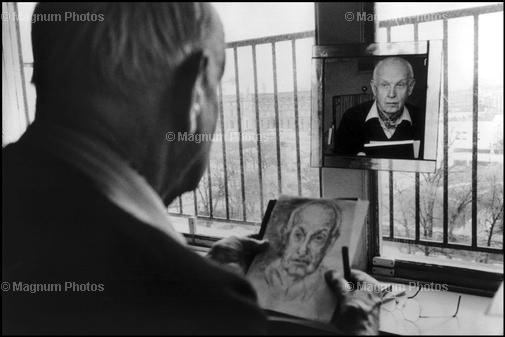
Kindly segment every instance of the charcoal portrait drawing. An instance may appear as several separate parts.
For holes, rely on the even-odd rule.
[[[335,243],[341,239],[343,216],[342,208],[334,201],[326,199],[300,200],[279,200],[271,219],[266,235],[274,247],[270,253],[256,260],[249,272],[249,277],[258,293],[260,304],[265,308],[319,321],[329,321],[335,305],[334,298],[330,293],[324,281],[324,272],[330,268],[335,269],[340,263],[340,254],[338,249],[334,251]]]

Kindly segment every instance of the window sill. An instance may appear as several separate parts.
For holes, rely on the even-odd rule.
[[[406,256],[399,256],[394,259],[380,258],[374,258],[373,262],[372,273],[374,277],[391,282],[397,282],[407,284],[414,282],[428,283],[432,283],[446,286],[449,290],[484,296],[493,296],[503,279],[503,266],[498,266],[478,265],[461,262],[443,260],[439,258],[415,257],[410,255]]]
[[[486,314],[487,310],[493,301],[493,299],[488,297],[465,294],[461,295],[461,301],[456,317],[450,317],[456,310],[459,292],[447,291],[422,290],[415,298],[421,310],[421,315],[434,316],[446,316],[440,317],[420,318],[413,322],[407,321],[398,308],[391,302],[382,305],[380,319],[380,331],[389,334],[412,335],[432,334],[441,335],[479,335],[484,334],[503,335],[503,313],[499,314]],[[397,283],[393,283],[394,290],[398,290],[404,287],[410,295],[409,286]]]

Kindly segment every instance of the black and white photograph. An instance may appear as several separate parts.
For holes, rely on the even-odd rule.
[[[379,43],[367,45],[347,45],[323,46],[314,48],[313,61],[316,65],[315,71],[321,73],[323,84],[313,86],[313,100],[322,102],[313,113],[313,122],[323,127],[322,138],[324,162],[322,166],[379,170],[426,172],[433,172],[437,164],[437,138],[439,133],[442,47],[440,39],[431,41],[413,42]],[[321,136],[313,133],[315,137]]]
[[[68,335],[72,336],[171,335],[228,336],[269,335],[408,335],[503,336],[504,90],[504,19],[502,2],[2,2],[2,335]]]
[[[346,82],[350,87],[353,82],[353,77],[361,77],[366,73],[370,78],[368,91],[372,96],[370,100],[354,104],[348,108],[344,108],[346,102],[352,101],[356,96],[342,95],[334,97],[335,103],[335,129],[334,150],[335,154],[346,156],[369,156],[385,158],[408,159],[422,159],[423,155],[424,121],[426,101],[427,58],[413,58],[389,56],[381,59],[370,60],[360,59],[334,64],[338,68],[334,71],[341,74],[346,73],[345,69],[355,69],[355,73],[350,75]],[[374,63],[373,69],[366,69],[367,61]],[[339,110],[344,110],[342,115]]]

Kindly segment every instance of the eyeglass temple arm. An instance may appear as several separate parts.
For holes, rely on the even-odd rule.
[[[455,313],[452,316],[453,318],[456,317],[456,316],[458,313],[460,305],[461,299],[461,297],[463,296],[459,295],[456,309]]]
[[[418,295],[422,288],[422,286],[419,286],[415,294],[411,296],[408,296],[407,299],[412,299]]]

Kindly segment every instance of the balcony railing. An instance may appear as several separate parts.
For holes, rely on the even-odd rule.
[[[220,104],[220,119],[218,127],[220,141],[216,142],[222,160],[213,158],[199,189],[192,192],[192,201],[186,203],[181,196],[169,210],[173,215],[185,218],[198,218],[202,220],[224,222],[234,226],[253,226],[258,225],[264,212],[268,197],[265,188],[269,183],[265,165],[275,161],[276,194],[284,193],[283,184],[287,179],[283,174],[281,158],[288,152],[295,155],[296,169],[295,190],[298,195],[307,195],[302,186],[308,164],[304,164],[303,141],[300,134],[307,126],[302,115],[309,114],[310,104],[302,109],[301,105],[310,100],[310,96],[300,91],[297,84],[297,59],[296,44],[301,40],[314,38],[314,31],[305,32],[231,42],[225,47],[234,56],[227,62],[233,62],[235,95],[229,97],[223,96],[222,86],[219,90]],[[494,247],[480,245],[478,238],[478,216],[477,203],[479,196],[478,157],[484,150],[479,148],[479,53],[479,37],[480,19],[484,14],[503,13],[503,4],[485,6],[396,18],[379,22],[378,30],[385,30],[387,42],[391,41],[392,29],[396,27],[413,26],[413,33],[410,40],[419,40],[419,28],[422,23],[441,21],[444,53],[442,120],[443,126],[441,167],[434,175],[421,177],[432,181],[440,178],[442,185],[442,231],[440,240],[435,240],[422,224],[426,215],[421,208],[421,200],[425,197],[421,191],[422,184],[420,174],[414,174],[414,214],[410,228],[414,230],[414,236],[399,234],[395,216],[396,211],[394,186],[397,181],[396,173],[390,172],[386,183],[386,194],[387,206],[380,209],[390,217],[383,240],[395,243],[489,253],[503,253],[503,242]],[[469,244],[454,243],[450,240],[449,215],[449,166],[449,120],[452,113],[449,106],[448,63],[449,23],[460,18],[473,18],[473,68],[471,149],[455,149],[454,153],[471,152],[471,190],[460,206],[471,205],[471,232]],[[265,108],[261,103],[263,96],[259,90],[257,49],[266,46],[270,46],[272,61],[273,107],[272,112],[274,116],[272,125],[261,116]],[[258,189],[257,193],[246,195],[247,188],[245,167],[249,164],[249,158],[244,157],[243,120],[252,117],[250,128],[255,132],[255,149],[256,157],[252,159],[252,164],[257,166],[255,172]],[[251,49],[252,62],[248,66],[253,69],[253,80],[252,111],[242,109],[245,97],[240,90],[239,65],[239,49]],[[280,43],[291,43],[291,58],[292,98],[278,93],[279,79],[277,49]],[[238,142],[238,177],[229,174],[234,168],[230,163],[234,154],[227,150],[231,146],[225,137],[228,126],[224,111],[224,102],[235,101],[235,119],[230,121],[237,124]],[[280,99],[292,99],[292,110],[294,123],[286,129],[295,135],[294,145],[288,149],[281,147],[282,125],[279,103]],[[23,60],[21,69],[24,93],[24,107],[27,124],[33,120],[34,103],[35,99],[33,90],[28,81],[34,64]],[[265,143],[259,137],[269,126],[275,135],[274,148],[264,150]],[[319,177],[310,177],[307,183],[318,191],[314,195],[321,194]],[[260,206],[254,217],[248,214],[245,205],[249,201]],[[237,212],[230,203],[232,194],[238,194],[242,209]],[[216,171],[223,186],[222,195],[214,190]],[[501,194],[501,210],[499,204],[496,214],[498,221],[503,221],[503,188]],[[503,173],[503,149],[491,155],[501,158],[501,169]],[[216,209],[216,204],[222,198],[224,202],[223,210]],[[194,222],[188,220],[190,232],[194,227]],[[17,6],[14,2],[12,10],[17,13]],[[19,36],[19,21],[15,27]],[[273,154],[273,158],[268,158],[264,154]],[[503,102],[500,108],[503,114]],[[378,194],[385,192],[379,189]]]

